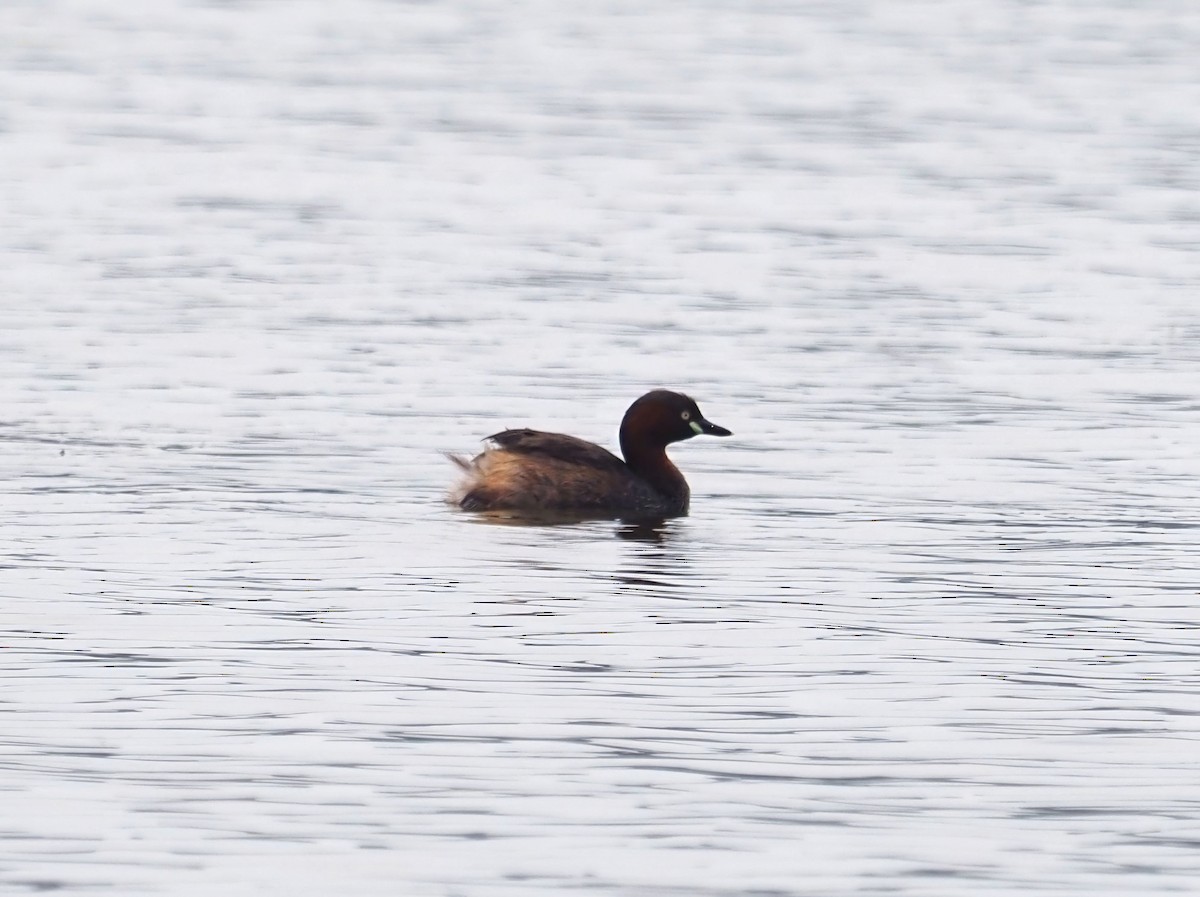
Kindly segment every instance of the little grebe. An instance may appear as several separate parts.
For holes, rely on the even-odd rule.
[[[493,444],[471,461],[453,455],[449,457],[467,473],[465,479],[451,495],[451,501],[470,511],[506,511],[657,516],[682,515],[688,511],[690,492],[686,480],[665,454],[666,445],[700,435],[729,436],[732,432],[705,419],[692,399],[675,391],[655,390],[640,397],[630,406],[621,423],[619,438],[624,461],[600,446],[571,436],[524,429],[505,430],[487,438]]]

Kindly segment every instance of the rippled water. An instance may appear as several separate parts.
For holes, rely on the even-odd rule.
[[[1200,874],[1198,483],[1200,472],[1200,86],[1195,67],[1200,9],[1189,3],[695,3],[103,2],[69,0],[0,6],[0,436],[3,723],[0,733],[0,891],[124,894],[737,895],[1131,893],[1191,892]],[[559,429],[610,444],[628,401],[654,385],[686,389],[735,439],[690,441],[672,453],[693,484],[693,515],[646,529],[605,521],[566,526],[494,526],[441,503],[454,472],[442,457],[508,425]]]

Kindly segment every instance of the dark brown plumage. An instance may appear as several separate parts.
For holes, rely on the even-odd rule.
[[[450,456],[467,475],[450,499],[465,510],[569,513],[622,516],[668,516],[687,513],[690,495],[686,480],[665,454],[666,445],[702,434],[728,436],[731,432],[704,419],[694,401],[683,394],[657,389],[639,398],[627,411],[621,424],[620,439],[624,461],[600,446],[571,436],[524,429],[507,430],[487,438],[492,445],[472,460]]]

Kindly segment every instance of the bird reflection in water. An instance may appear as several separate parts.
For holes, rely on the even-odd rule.
[[[616,532],[618,538],[629,540],[662,544],[667,540],[670,530],[668,518],[657,517],[655,518],[621,520]]]
[[[626,558],[613,577],[622,590],[650,597],[660,597],[674,600],[690,596],[693,589],[686,571],[690,565],[686,549],[687,539],[680,539],[679,518],[622,520],[616,532],[618,538],[639,544],[631,546]]]
[[[555,527],[588,524],[611,520],[611,516],[604,514],[591,515],[563,512],[537,512],[489,511],[476,514],[469,518],[470,522],[491,525],[523,527]],[[615,534],[620,539],[661,544],[668,540],[671,529],[672,518],[663,517],[618,519]]]
[[[687,577],[680,573],[690,565],[685,551],[686,539],[680,539],[680,517],[638,517],[618,519],[612,532],[618,539],[633,543],[621,569],[608,574],[623,590],[674,599],[692,594]],[[610,522],[612,518],[560,513],[522,513],[507,511],[493,511],[475,514],[468,518],[471,522],[487,525],[522,527],[564,527]]]

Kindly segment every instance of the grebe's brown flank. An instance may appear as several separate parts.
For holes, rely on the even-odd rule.
[[[682,393],[656,389],[635,400],[621,422],[619,438],[624,461],[600,446],[572,436],[524,429],[507,430],[487,438],[491,445],[472,460],[450,456],[466,475],[450,497],[452,501],[467,510],[666,516],[686,514],[691,493],[684,477],[666,455],[665,446],[700,435],[729,436],[732,432],[705,419],[694,401]]]

